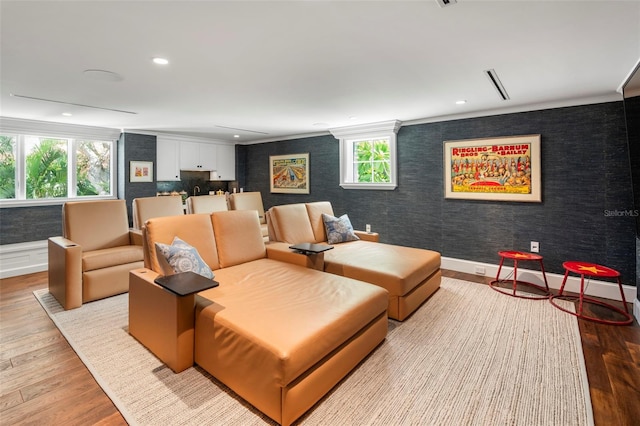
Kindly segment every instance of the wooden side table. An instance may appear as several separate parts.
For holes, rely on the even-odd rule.
[[[611,268],[605,266],[587,262],[575,261],[567,261],[562,264],[566,272],[558,294],[549,298],[551,304],[561,310],[582,319],[590,320],[599,323],[613,325],[628,325],[633,322],[633,318],[629,313],[621,281],[619,272]],[[612,278],[616,279],[621,295],[624,311],[617,307],[610,304],[584,295],[584,277]],[[554,299],[563,297],[563,290],[570,272],[577,274],[581,276],[578,311],[574,312],[564,308],[555,303]],[[622,315],[623,320],[609,320],[587,315],[584,314],[583,307],[584,302],[590,303],[604,307]]]
[[[550,295],[550,291],[548,285],[543,263],[543,256],[526,252],[514,251],[500,251],[498,253],[501,258],[496,278],[495,280],[490,282],[490,287],[496,291],[513,297],[536,300],[548,299]],[[545,285],[544,287],[533,283],[520,280],[517,279],[517,275],[518,261],[535,261],[539,262]],[[512,291],[507,291],[503,288],[497,285],[508,280],[500,280],[500,273],[505,259],[511,259],[514,263],[514,267],[512,283]],[[542,295],[527,294],[525,295],[517,293],[517,285],[528,286],[544,292]]]

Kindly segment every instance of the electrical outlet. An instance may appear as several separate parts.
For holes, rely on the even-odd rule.
[[[485,268],[480,266],[476,266],[475,269],[475,274],[480,275],[485,275],[486,273],[486,272]]]
[[[539,242],[533,241],[531,241],[531,244],[530,251],[534,253],[538,253],[539,251]]]
[[[369,233],[371,232],[371,226],[370,224],[366,224],[366,232]]]

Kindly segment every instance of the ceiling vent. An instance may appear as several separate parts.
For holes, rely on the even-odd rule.
[[[508,94],[503,86],[494,69],[493,69],[483,71],[487,75],[493,86],[497,91],[502,100],[509,100],[510,98]]]
[[[259,131],[245,129],[230,127],[220,125],[216,125],[217,128],[219,128],[237,131],[251,133],[259,134],[268,135],[268,133]]]
[[[439,5],[442,8],[453,5],[453,4],[457,3],[457,0],[436,0],[436,1]]]
[[[62,104],[72,106],[110,111],[114,112],[130,114],[138,114],[135,112],[103,107],[89,105],[49,99],[34,97],[12,93],[10,96],[25,99],[46,102]]]

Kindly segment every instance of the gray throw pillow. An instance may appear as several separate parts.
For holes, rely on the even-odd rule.
[[[336,244],[351,241],[359,240],[359,237],[355,233],[347,214],[345,214],[338,218],[324,213],[323,212],[322,217],[325,227],[327,238],[327,242],[330,244]]]
[[[186,272],[191,271],[207,278],[211,279],[215,276],[212,271],[199,254],[196,249],[178,237],[175,237],[171,245],[156,243],[156,250],[161,253],[176,273]]]

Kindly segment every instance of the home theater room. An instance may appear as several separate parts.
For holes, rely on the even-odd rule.
[[[10,425],[281,425],[286,426],[639,425],[640,406],[640,0],[121,0],[0,0],[0,423]]]

